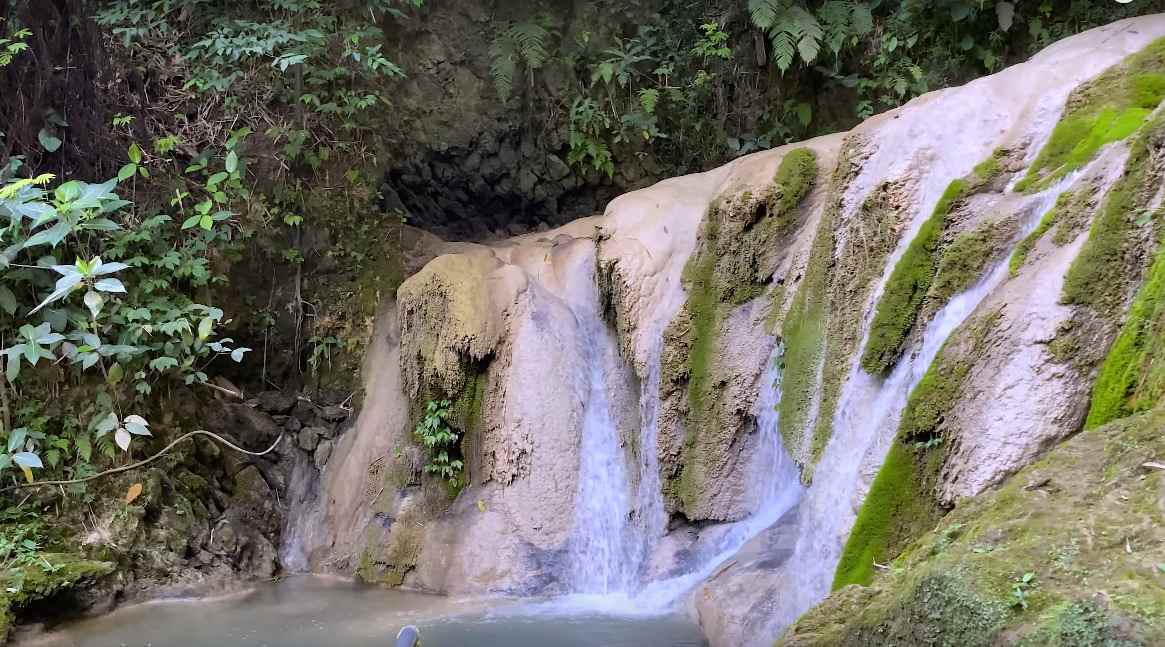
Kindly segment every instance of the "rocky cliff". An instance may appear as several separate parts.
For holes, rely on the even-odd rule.
[[[354,431],[341,439],[322,476],[319,505],[300,547],[315,567],[451,593],[601,593],[625,595],[645,606],[655,583],[690,597],[713,645],[766,645],[833,588],[867,583],[899,554],[887,589],[846,588],[790,634],[791,644],[832,644],[837,635],[864,645],[873,631],[902,632],[937,589],[957,606],[931,544],[1002,545],[975,519],[1035,501],[1016,481],[965,509],[961,502],[991,489],[1085,426],[1097,426],[1152,407],[1161,396],[1159,268],[1151,269],[1165,226],[1161,205],[1165,155],[1165,15],[1111,24],[1058,43],[1025,63],[959,88],[929,94],[844,133],[756,154],[705,173],[668,180],[615,199],[603,215],[491,245],[457,244],[406,282],[386,307],[368,360],[364,407]],[[452,490],[423,471],[426,455],[411,430],[432,400],[448,400],[466,472],[466,487]],[[985,616],[999,637],[1040,612],[1094,618],[1108,607],[1060,592],[1020,614],[996,599],[956,610]],[[579,560],[630,569],[635,580],[581,578]],[[1104,470],[1066,447],[1059,480]],[[796,463],[795,478],[774,484],[770,454],[783,452]],[[1138,640],[1160,616],[1123,608]],[[1141,533],[1134,551],[1162,550],[1159,536]],[[1160,573],[1136,584],[1161,591]],[[1140,472],[1147,485],[1160,484],[1160,472]],[[851,620],[854,603],[876,614]],[[1064,534],[1066,546],[1096,537]],[[906,644],[936,644],[912,633]],[[799,502],[778,504],[778,489]],[[1060,498],[1072,510],[1086,502]]]

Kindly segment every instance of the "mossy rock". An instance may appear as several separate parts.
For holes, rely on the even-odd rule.
[[[77,585],[92,581],[114,572],[115,564],[111,562],[90,560],[76,554],[62,553],[44,553],[39,556],[50,566],[35,564],[9,569],[0,575],[0,644],[4,641],[15,614],[20,608],[37,601],[46,599]]]
[[[1077,435],[994,490],[962,502],[933,531],[918,539],[867,587],[852,585],[837,591],[797,621],[778,642],[779,646],[914,645],[1165,645],[1165,526],[1161,522],[1165,492],[1165,471],[1146,464],[1165,455],[1165,409],[1158,408]]]
[[[1015,187],[1020,191],[1035,191],[1044,189],[1070,172],[1086,165],[1104,145],[1127,138],[1139,130],[1151,113],[1165,97],[1165,39],[1158,39],[1136,54],[1107,70],[1098,77],[1076,89],[1069,98],[1064,114],[1025,176]]]
[[[925,306],[934,312],[960,288],[971,284],[979,273],[958,265],[969,265],[969,260],[950,259],[947,263],[947,270],[937,292],[932,293],[932,287],[952,243],[946,235],[951,214],[971,195],[990,189],[1005,171],[1003,160],[1010,152],[998,148],[990,157],[979,164],[967,176],[952,181],[941,196],[931,214],[918,230],[891,273],[877,306],[861,361],[861,367],[872,375],[885,375],[891,370],[901,356]],[[954,251],[962,256],[971,251],[977,239],[956,239],[960,244]],[[983,246],[987,246],[992,237],[982,233]]]
[[[699,499],[719,447],[732,445],[734,403],[726,401],[718,355],[724,322],[734,309],[762,295],[772,282],[775,253],[788,247],[786,242],[802,220],[800,206],[817,178],[817,157],[811,149],[799,148],[785,153],[771,183],[763,192],[746,191],[717,199],[708,209],[700,230],[697,247],[685,267],[682,280],[688,298],[666,330],[662,364],[664,390],[684,393],[685,433],[680,455],[665,467],[664,495],[671,508],[699,516],[703,513]]]

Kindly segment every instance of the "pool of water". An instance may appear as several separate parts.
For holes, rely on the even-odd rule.
[[[515,647],[702,647],[707,644],[697,626],[687,618],[676,616],[623,616],[601,615],[549,605],[497,599],[461,600],[363,586],[344,580],[306,576],[290,578],[230,596],[202,600],[159,601],[124,608],[106,616],[65,624],[49,632],[20,641],[17,645],[45,647],[199,647],[214,645],[305,647],[388,647],[401,626],[412,623],[420,628],[424,647],[506,646]]]

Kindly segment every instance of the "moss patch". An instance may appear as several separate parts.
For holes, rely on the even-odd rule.
[[[1036,645],[1156,645],[1165,637],[1165,572],[1159,566],[1165,546],[1165,528],[1160,523],[1160,502],[1165,493],[1165,472],[1143,467],[1144,462],[1165,454],[1165,409],[1120,420],[1074,437],[994,490],[965,501],[943,519],[940,526],[910,545],[889,571],[876,577],[873,588],[850,586],[837,591],[788,630],[779,645],[895,645],[899,646],[1027,644]],[[1025,584],[1024,573],[1033,573]]]
[[[1001,252],[1017,233],[1018,223],[1014,217],[987,221],[972,229],[958,234],[943,251],[927,299],[927,306],[935,311],[955,296],[971,287],[982,275],[989,263],[1001,256]]]
[[[1066,174],[1087,164],[1105,144],[1124,139],[1136,132],[1165,96],[1165,39],[1158,39],[1139,52],[1076,89],[1069,98],[1064,114],[1024,178],[1015,188],[1020,191],[1042,190]]]
[[[833,583],[835,589],[851,584],[868,584],[874,576],[874,562],[887,564],[911,541],[932,528],[945,512],[938,504],[933,494],[944,459],[946,438],[942,425],[945,415],[958,401],[974,358],[980,354],[998,320],[998,313],[987,313],[968,323],[964,332],[946,344],[910,396],[903,414],[897,436],[864,501],[841,556]]]
[[[1065,277],[1062,299],[1063,303],[1088,305],[1100,311],[1120,312],[1123,308],[1131,279],[1140,276],[1137,255],[1128,253],[1130,245],[1136,242],[1135,214],[1149,202],[1159,186],[1162,170],[1154,167],[1153,156],[1160,137],[1165,131],[1165,118],[1157,117],[1143,129],[1132,145],[1123,175],[1109,191],[1100,210],[1090,229],[1088,241],[1070,267]]]
[[[903,351],[908,338],[917,321],[937,273],[944,249],[944,233],[949,215],[962,201],[987,186],[1002,170],[1001,158],[1005,151],[999,150],[990,159],[978,165],[968,176],[952,181],[941,196],[932,213],[922,225],[891,273],[875,312],[866,347],[861,360],[862,368],[873,375],[884,375],[894,366]]]
[[[833,419],[844,382],[849,373],[852,357],[861,341],[863,313],[877,280],[881,276],[887,258],[898,244],[909,209],[908,191],[905,182],[886,182],[876,188],[857,211],[838,226],[837,239],[846,241],[846,246],[836,256],[828,291],[829,314],[825,326],[825,352],[820,371],[819,406],[810,443],[808,462],[811,467],[819,460],[832,434]]]
[[[809,192],[816,177],[816,154],[804,147],[786,153],[777,170],[772,184],[762,196],[747,192],[713,203],[703,222],[697,247],[684,270],[682,279],[688,298],[665,334],[663,373],[667,382],[661,389],[683,388],[687,413],[681,456],[665,469],[665,496],[673,506],[696,518],[711,511],[700,511],[698,498],[710,463],[735,433],[726,419],[734,403],[723,402],[722,378],[718,374],[717,362],[721,328],[724,320],[734,308],[761,295],[772,278],[773,250],[780,249],[799,221],[798,206]]]
[[[847,139],[842,149],[827,192],[828,202],[816,229],[809,253],[808,264],[794,295],[780,332],[784,347],[782,383],[782,396],[779,403],[779,428],[785,449],[802,464],[809,463],[805,438],[813,417],[813,409],[820,403],[819,380],[824,369],[827,313],[836,240],[837,217],[845,187],[857,174],[862,145],[858,139]]]
[[[1128,317],[1103,363],[1093,389],[1091,405],[1085,427],[1093,428],[1130,414],[1152,408],[1165,396],[1165,247],[1158,251],[1146,282],[1134,300]]]
[[[77,554],[45,553],[40,556],[50,565],[46,567],[39,564],[9,569],[0,574],[0,643],[6,636],[16,611],[25,605],[47,598],[82,583],[89,582],[113,572],[115,565],[110,562],[89,560]]]

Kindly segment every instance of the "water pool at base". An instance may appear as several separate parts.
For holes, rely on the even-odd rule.
[[[681,616],[621,617],[545,610],[546,606],[499,599],[461,600],[363,586],[344,580],[302,576],[262,585],[244,593],[203,600],[160,601],[123,608],[106,616],[64,624],[49,632],[19,641],[16,645],[44,647],[200,647],[214,645],[309,647],[389,647],[401,625],[414,624],[420,628],[424,647],[514,646],[518,647],[702,647],[707,644],[695,623]]]

